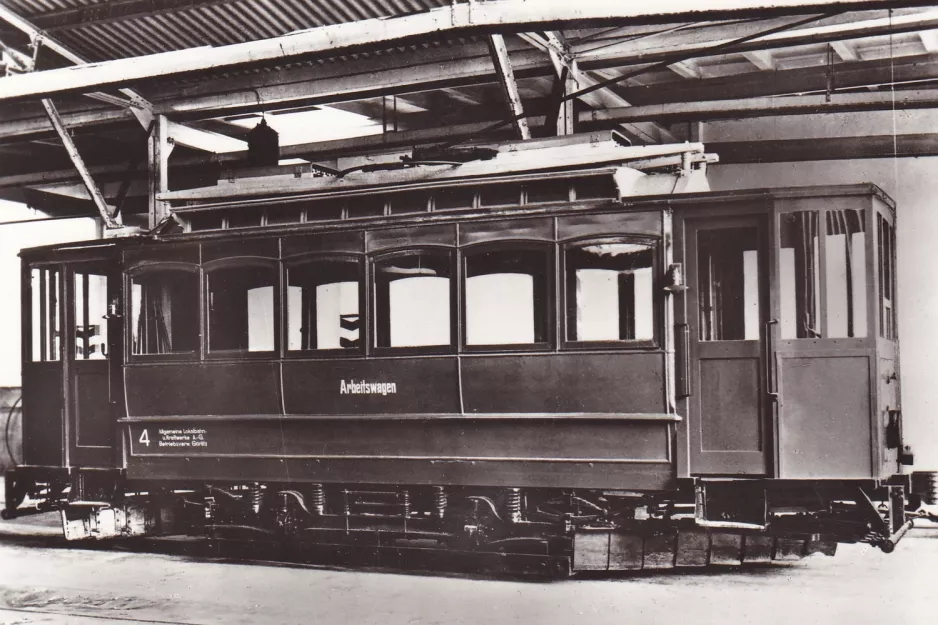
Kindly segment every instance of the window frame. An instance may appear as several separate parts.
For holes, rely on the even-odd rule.
[[[232,256],[209,261],[201,264],[201,304],[200,308],[201,344],[203,359],[207,361],[222,360],[258,360],[279,358],[281,354],[281,323],[283,289],[281,264],[279,260],[260,256]],[[270,269],[273,276],[273,309],[272,313],[273,327],[273,349],[261,351],[235,350],[210,350],[210,343],[209,276],[213,271],[249,267]]]
[[[460,350],[465,353],[492,352],[512,353],[521,352],[551,352],[556,344],[556,290],[557,244],[550,241],[526,239],[500,239],[495,241],[482,241],[463,246],[459,249],[459,297],[458,318],[460,329],[459,342]],[[525,344],[507,344],[471,345],[467,344],[468,324],[467,291],[468,270],[467,263],[470,256],[501,251],[512,252],[521,250],[543,251],[545,260],[545,316],[544,322],[545,341]]]
[[[204,327],[202,319],[202,281],[201,270],[198,264],[174,261],[144,261],[125,270],[123,277],[123,286],[124,294],[123,308],[125,321],[124,325],[125,363],[143,362],[180,361],[200,361],[203,349]],[[197,334],[197,345],[195,350],[162,354],[135,354],[133,350],[133,303],[132,286],[134,278],[138,276],[166,271],[175,272],[182,272],[196,275],[197,285],[194,295],[196,299],[197,315],[199,326]]]
[[[570,351],[595,349],[630,350],[647,350],[660,348],[661,344],[663,316],[662,307],[665,299],[661,290],[662,258],[661,238],[653,236],[625,233],[612,234],[589,235],[563,241],[558,245],[559,261],[558,286],[560,291],[557,303],[560,317],[560,347]],[[567,252],[571,249],[588,245],[611,243],[625,243],[648,245],[652,248],[652,321],[653,335],[652,339],[600,340],[568,340],[570,300],[567,291]]]
[[[368,279],[366,268],[365,255],[360,253],[328,252],[311,252],[285,259],[281,264],[282,305],[281,309],[282,345],[281,351],[284,359],[308,359],[312,357],[340,358],[345,357],[361,357],[365,355],[367,342],[371,333],[369,331],[369,318],[367,306]],[[289,308],[288,293],[290,285],[289,280],[289,273],[291,269],[318,262],[339,262],[356,263],[358,271],[359,287],[360,344],[358,348],[301,349],[293,350],[289,349]]]
[[[811,212],[818,214],[817,235],[818,243],[816,296],[818,304],[817,329],[821,335],[816,337],[798,337],[778,338],[782,343],[801,342],[837,341],[841,345],[853,344],[859,347],[869,340],[879,336],[879,312],[874,323],[873,313],[880,305],[878,253],[873,248],[879,244],[879,223],[875,219],[881,213],[870,206],[851,204],[824,206],[812,204],[804,206],[776,208],[774,220],[775,233],[772,242],[772,252],[777,262],[781,263],[781,219],[783,215]],[[865,281],[858,284],[864,293],[864,311],[866,315],[865,336],[831,337],[829,329],[830,309],[830,287],[828,279],[828,266],[830,253],[828,227],[828,213],[846,210],[858,211],[866,236],[862,261],[867,273]],[[773,285],[780,308],[782,301],[781,284],[778,272]],[[877,231],[871,238],[870,233],[873,228]]]
[[[366,338],[370,353],[376,356],[397,355],[431,355],[456,353],[460,338],[459,331],[458,315],[454,314],[459,302],[458,287],[461,273],[455,246],[432,244],[425,244],[406,248],[387,249],[368,255],[367,272],[368,305],[367,310],[367,333]],[[376,264],[396,258],[424,255],[427,254],[448,257],[450,270],[449,286],[450,306],[449,314],[450,332],[450,342],[446,345],[420,346],[382,346],[378,345],[379,333],[377,326],[378,320],[377,274]]]
[[[877,287],[875,295],[878,312],[877,326],[872,336],[894,343],[898,342],[897,288],[898,284],[897,273],[897,235],[894,217],[883,210],[874,210],[876,229],[876,273]],[[888,258],[884,258],[883,226],[888,227],[889,241]],[[887,300],[889,302],[890,320],[886,320]],[[886,298],[886,285],[888,281],[891,298]]]
[[[66,282],[67,284],[66,266],[56,263],[33,262],[23,264],[22,279],[28,297],[23,298],[23,305],[21,315],[21,325],[23,329],[21,342],[22,360],[23,364],[42,363],[62,363],[67,353],[65,342],[66,335],[64,314],[67,303]],[[40,305],[37,311],[33,305],[34,292],[32,280],[33,271],[45,271],[56,272],[57,278],[55,287],[56,305],[54,320],[60,327],[59,331],[60,335],[55,357],[46,357],[52,353],[49,341],[55,334],[48,326],[49,316],[49,302],[46,295],[49,291],[39,291]],[[37,337],[38,332],[41,357],[35,359],[34,342]],[[40,283],[47,283],[47,278],[41,273]],[[32,323],[38,319],[40,324]]]

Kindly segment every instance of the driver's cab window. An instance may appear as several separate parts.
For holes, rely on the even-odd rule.
[[[30,271],[31,317],[31,361],[36,362],[61,360],[61,342],[62,338],[60,314],[61,269],[54,267],[34,267]]]

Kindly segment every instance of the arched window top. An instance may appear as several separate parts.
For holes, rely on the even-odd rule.
[[[269,268],[275,270],[278,266],[278,260],[269,258],[256,256],[234,256],[209,261],[202,264],[202,268],[207,272],[213,272],[219,270],[238,268],[242,267],[247,268],[253,267],[258,268]]]
[[[194,263],[167,261],[141,261],[127,268],[125,273],[132,277],[138,276],[144,274],[162,272],[179,272],[198,273],[200,269],[199,265]]]

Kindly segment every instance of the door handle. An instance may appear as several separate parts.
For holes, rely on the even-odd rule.
[[[774,374],[773,359],[774,361],[773,332],[773,327],[779,323],[779,319],[770,319],[765,324],[765,365],[766,385],[767,393],[773,400],[777,401],[779,395]]]
[[[677,384],[676,393],[679,398],[684,398],[692,395],[692,387],[689,352],[690,344],[690,326],[686,323],[676,324],[676,354]]]

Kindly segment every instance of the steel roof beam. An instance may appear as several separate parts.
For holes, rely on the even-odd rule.
[[[621,24],[626,21],[649,22],[685,19],[699,20],[745,15],[759,17],[768,14],[831,12],[840,10],[923,4],[923,2],[871,0],[774,0],[770,1],[714,0],[704,8],[679,0],[660,0],[651,6],[609,2],[605,0],[582,0],[565,3],[546,3],[535,12],[525,0],[496,0],[483,3],[461,3],[423,13],[387,19],[372,19],[316,28],[269,39],[216,47],[206,47],[104,62],[85,66],[6,78],[0,99],[47,96],[72,91],[85,92],[116,85],[123,86],[147,79],[175,77],[195,72],[226,70],[241,66],[282,62],[300,57],[366,48],[421,39],[495,32],[499,33],[546,30],[561,24],[583,27]],[[0,16],[13,23],[21,20],[0,6]]]

